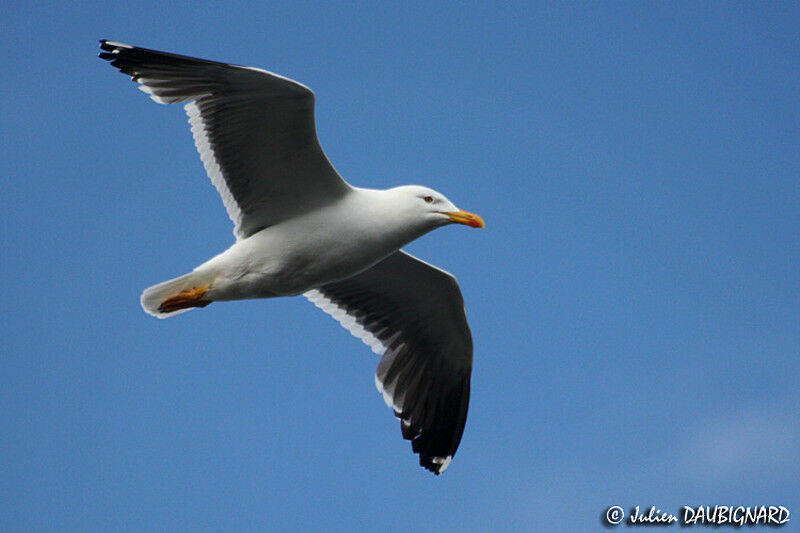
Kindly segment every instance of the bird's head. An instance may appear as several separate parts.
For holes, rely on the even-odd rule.
[[[399,187],[392,190],[397,199],[402,202],[403,211],[417,220],[421,220],[432,228],[453,223],[463,224],[475,228],[485,228],[485,224],[482,218],[475,214],[459,209],[442,194],[432,189],[422,186],[412,185]]]

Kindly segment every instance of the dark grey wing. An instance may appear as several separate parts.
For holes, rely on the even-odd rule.
[[[164,104],[184,102],[197,148],[209,176],[221,195],[229,215],[235,225],[234,233],[240,238],[245,238],[263,228],[334,201],[351,190],[328,161],[317,139],[314,116],[314,95],[310,89],[294,81],[262,70],[166,53],[102,40],[100,57],[132,78],[156,102]]]
[[[346,280],[328,284],[304,294],[309,300],[336,319],[355,336],[360,338],[382,357],[376,372],[376,383],[386,402],[400,419],[403,437],[412,441],[413,452],[420,454],[420,465],[437,474],[442,473],[448,466],[460,443],[467,417],[473,349],[472,340],[459,287],[454,276],[399,250],[364,272]]]

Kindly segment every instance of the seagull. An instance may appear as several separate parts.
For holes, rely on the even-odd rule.
[[[460,444],[467,416],[473,349],[463,298],[454,276],[401,250],[403,246],[438,227],[455,223],[483,229],[482,217],[458,208],[442,194],[427,187],[412,185],[383,190],[354,187],[342,179],[323,153],[316,134],[313,91],[298,82],[261,69],[211,61],[102,40],[100,57],[128,76],[158,104],[184,103],[194,140],[206,171],[217,190],[234,225],[235,244],[189,273],[145,289],[140,299],[143,310],[156,317],[165,318],[221,301],[303,295],[381,356],[374,383],[401,422],[402,437],[410,441],[422,467],[438,475],[446,470]]]

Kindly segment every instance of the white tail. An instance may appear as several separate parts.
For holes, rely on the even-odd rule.
[[[158,318],[167,318],[190,310],[194,307],[189,307],[168,312],[164,312],[160,310],[163,303],[168,299],[176,296],[185,291],[210,285],[211,280],[208,274],[204,273],[199,273],[195,271],[185,275],[166,281],[150,287],[144,290],[141,296],[141,304],[143,309],[149,314]]]

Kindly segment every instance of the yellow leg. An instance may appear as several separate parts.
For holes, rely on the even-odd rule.
[[[204,307],[211,303],[211,300],[206,300],[202,299],[211,286],[207,285],[208,286],[194,288],[185,290],[178,294],[167,299],[161,303],[158,310],[163,313],[168,313],[183,309],[195,307]]]

